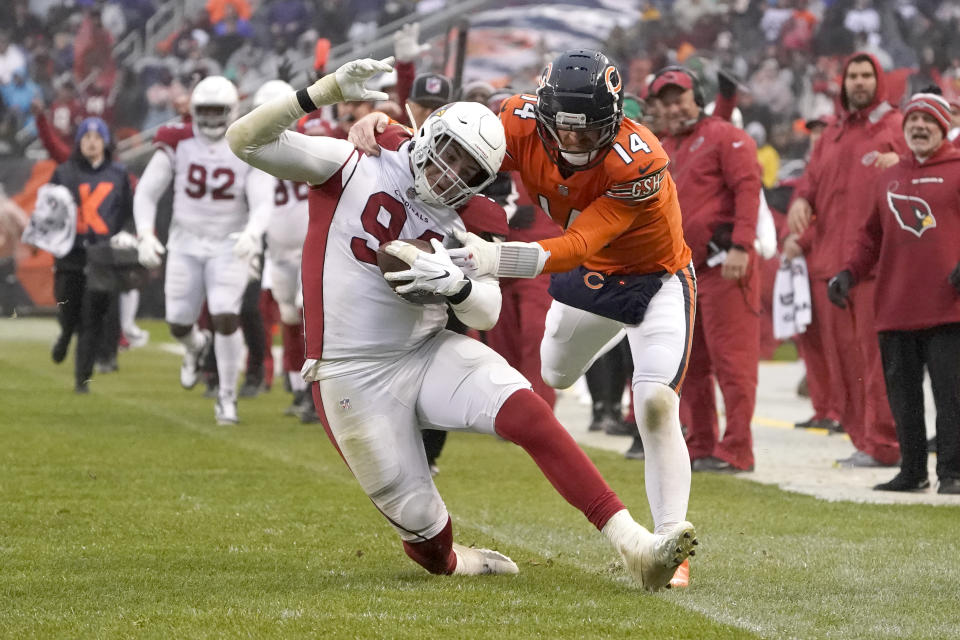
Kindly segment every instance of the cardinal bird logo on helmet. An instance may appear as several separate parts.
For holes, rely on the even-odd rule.
[[[887,196],[888,206],[896,218],[901,228],[919,237],[926,231],[937,226],[936,220],[928,203],[920,197],[900,195],[888,191]]]

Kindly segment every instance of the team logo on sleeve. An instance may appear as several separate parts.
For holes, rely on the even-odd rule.
[[[928,203],[920,197],[900,195],[888,191],[887,196],[888,205],[901,228],[919,237],[926,231],[937,226],[936,220]]]
[[[636,202],[644,201],[658,194],[660,190],[665,173],[666,165],[660,169],[649,175],[644,176],[634,181],[615,185],[604,194],[614,199]]]

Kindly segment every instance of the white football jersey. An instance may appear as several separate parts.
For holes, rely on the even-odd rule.
[[[417,305],[400,298],[383,277],[376,263],[376,251],[380,245],[394,239],[437,238],[446,246],[459,246],[453,231],[466,229],[463,219],[452,209],[427,205],[413,197],[413,179],[409,166],[409,144],[403,144],[398,151],[383,150],[379,157],[366,156],[356,151],[349,156],[343,167],[326,182],[311,189],[311,220],[304,247],[302,271],[308,359],[322,360],[309,377],[321,379],[364,368],[363,360],[397,357],[410,351],[427,338],[444,328],[447,320],[447,304]]]
[[[273,212],[267,230],[267,250],[273,255],[288,255],[293,252],[300,253],[307,231],[309,216],[308,198],[309,184],[274,178],[275,183]]]
[[[174,185],[173,216],[171,221],[170,242],[176,249],[191,251],[191,236],[198,244],[211,241],[225,242],[228,235],[243,230],[248,220],[249,210],[245,189],[248,178],[252,172],[263,173],[233,155],[225,138],[213,142],[196,133],[190,124],[182,124],[163,127],[157,132],[155,142],[169,155],[174,171]]]

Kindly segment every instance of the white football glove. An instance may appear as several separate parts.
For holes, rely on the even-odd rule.
[[[137,244],[138,260],[141,265],[149,269],[153,269],[159,267],[162,263],[162,255],[166,252],[163,245],[152,232],[140,236]]]
[[[446,250],[440,242],[435,238],[430,241],[434,249],[434,254],[427,253],[408,243],[398,242],[387,245],[384,250],[391,255],[402,260],[411,266],[409,270],[384,273],[384,278],[390,281],[412,280],[412,282],[395,287],[396,292],[400,294],[415,292],[435,293],[444,296],[451,296],[460,292],[466,284],[467,280],[462,270],[452,262]]]
[[[485,240],[479,236],[470,232],[455,231],[454,235],[464,246],[460,248],[450,249],[448,253],[453,263],[474,277],[481,277],[491,275],[498,277],[533,278],[541,273],[549,254],[538,243],[515,242],[493,243]]]
[[[367,80],[380,73],[390,73],[393,69],[394,58],[392,56],[379,61],[368,58],[347,62],[335,71],[335,78],[345,101],[373,101],[386,100],[390,97],[384,92],[368,90],[364,85]]]
[[[262,251],[262,240],[260,235],[246,229],[241,232],[235,234],[231,234],[230,238],[235,238],[235,243],[233,249],[233,254],[238,258],[247,262]]]
[[[138,241],[136,237],[127,231],[121,231],[110,237],[109,243],[111,248],[116,249],[136,249],[138,246]]]
[[[394,49],[396,61],[405,62],[412,62],[422,53],[430,49],[429,45],[419,43],[419,36],[420,26],[419,22],[406,23],[398,30],[393,33]]]

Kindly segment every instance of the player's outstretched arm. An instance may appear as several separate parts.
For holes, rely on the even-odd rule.
[[[456,231],[454,236],[462,243],[463,247],[448,250],[454,264],[461,268],[472,277],[492,276],[497,277],[534,278],[542,272],[550,253],[534,242],[490,242],[473,233]]]
[[[247,163],[280,178],[317,184],[322,183],[335,173],[354,150],[353,145],[345,141],[322,137],[308,136],[286,130],[297,119],[323,106],[347,100],[371,100],[386,99],[386,94],[366,89],[364,82],[377,73],[392,71],[392,57],[381,61],[365,59],[348,62],[332,74],[325,76],[307,88],[278,97],[255,109],[232,124],[225,135],[232,151]]]

